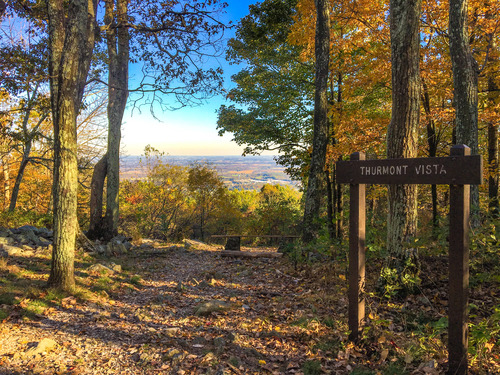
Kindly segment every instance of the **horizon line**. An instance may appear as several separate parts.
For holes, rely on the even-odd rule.
[[[190,155],[178,154],[164,154],[166,155],[162,155],[162,157],[211,157],[262,157],[262,156],[266,157],[270,157],[279,156],[279,154],[256,155],[250,155],[232,154],[210,155],[194,155],[188,154]],[[132,154],[128,155],[122,155],[119,157],[145,157],[145,155],[139,154],[140,155],[135,154]]]

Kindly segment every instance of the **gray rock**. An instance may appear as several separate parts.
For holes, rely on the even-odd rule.
[[[115,272],[114,270],[108,267],[98,263],[97,264],[91,265],[87,270],[91,272],[94,272],[100,274],[114,274]]]
[[[40,236],[38,237],[39,241],[39,245],[37,246],[47,247],[51,244],[53,243],[44,237],[42,236]]]
[[[180,329],[181,328],[175,327],[167,327],[169,328],[165,328],[163,331],[167,336],[171,337],[175,336],[179,333]]]
[[[15,242],[13,238],[9,236],[3,235],[0,231],[0,245],[11,245]]]
[[[11,230],[7,228],[0,228],[0,236],[3,237],[11,237],[13,234]]]
[[[186,353],[176,348],[170,348],[172,349],[168,349],[164,356],[164,360],[170,360],[175,365],[183,361],[186,356]]]
[[[50,230],[46,228],[37,228],[39,229],[35,232],[38,236],[43,237],[47,239],[52,239],[53,237],[53,231]]]
[[[123,243],[119,243],[109,242],[107,245],[107,252],[110,254],[126,254],[127,252],[127,250]]]
[[[38,236],[36,235],[35,234],[33,230],[29,229],[26,229],[21,231],[21,233],[17,235],[17,237],[20,243],[24,244],[28,244],[31,243],[41,247],[42,244]]]
[[[111,242],[118,243],[122,243],[129,242],[129,238],[125,237],[125,236],[121,234],[116,236],[111,239]]]
[[[95,246],[95,248],[98,254],[102,255],[107,253],[107,246],[102,244],[99,244]]]
[[[26,351],[25,356],[28,357],[32,357],[38,355],[36,354],[41,354],[46,353],[56,348],[57,344],[54,340],[48,338],[44,338],[33,347]]]
[[[157,241],[150,239],[140,239],[141,243],[140,248],[145,248],[159,246],[159,244]]]
[[[36,227],[28,225],[25,225],[18,228],[16,229],[20,232],[31,231],[35,232],[39,229]]]
[[[215,348],[218,353],[219,353],[223,351],[226,345],[226,340],[222,337],[216,337],[213,342]]]
[[[210,301],[204,302],[196,306],[195,311],[195,315],[200,316],[207,316],[215,312],[223,312],[231,309],[231,305],[223,301],[217,300],[212,300]]]
[[[186,250],[213,250],[216,248],[212,246],[205,243],[201,241],[188,239],[184,239],[184,246]]]
[[[122,272],[122,268],[121,265],[113,263],[110,263],[108,266],[108,268],[112,269],[113,271],[117,273],[121,273]]]
[[[7,245],[2,245],[2,248],[4,252],[7,256],[11,256],[20,255],[23,253],[23,249],[19,247],[15,246]]]

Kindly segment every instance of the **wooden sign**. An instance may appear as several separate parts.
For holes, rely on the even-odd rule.
[[[402,159],[368,160],[360,161],[342,161],[337,163],[336,174],[337,182],[341,183],[374,184],[482,184],[482,157],[479,155],[471,156],[459,156],[424,158]]]
[[[450,157],[405,159],[365,160],[365,153],[352,153],[351,160],[336,163],[337,183],[350,183],[349,266],[349,318],[350,340],[358,341],[365,315],[364,287],[365,283],[365,184],[450,184],[449,286],[449,327],[448,332],[449,366],[448,373],[455,375],[468,374],[467,350],[468,346],[467,315],[469,275],[469,222],[470,204],[469,200],[470,184],[482,184],[482,157],[477,155],[470,156],[470,148],[464,145],[458,145],[451,148]]]

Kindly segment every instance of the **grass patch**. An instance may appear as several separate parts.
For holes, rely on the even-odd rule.
[[[141,276],[137,275],[134,275],[130,277],[129,283],[138,286],[142,286],[142,280]]]
[[[31,319],[35,318],[37,315],[41,315],[49,306],[50,305],[46,302],[42,300],[33,300],[28,302],[24,308],[24,310],[23,315]]]
[[[331,353],[334,357],[343,347],[343,345],[341,341],[337,338],[332,338],[334,339],[330,339],[318,342],[314,347],[314,350],[320,350],[326,353]]]
[[[310,324],[319,324],[319,320],[316,318],[312,318],[303,316],[301,317],[300,317],[296,320],[292,322],[291,323],[292,326],[295,326],[306,329],[308,328]]]
[[[14,305],[19,303],[19,301],[16,295],[16,293],[10,292],[4,292],[0,294],[0,304],[7,305]]]
[[[8,317],[9,316],[8,312],[2,309],[0,309],[0,321],[2,321]]]
[[[305,361],[302,367],[302,372],[303,370],[304,375],[318,375],[322,374],[321,363],[317,360],[309,360]]]
[[[354,369],[353,370],[350,374],[351,375],[375,375],[376,373],[375,371],[368,368],[362,367],[358,367]]]
[[[112,279],[111,279],[107,276],[102,276],[99,278],[94,282],[93,289],[97,291],[104,291],[108,292],[111,291],[114,287],[114,283]]]

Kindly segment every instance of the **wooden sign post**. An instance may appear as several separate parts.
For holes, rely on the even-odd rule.
[[[365,277],[365,184],[450,184],[449,272],[449,328],[448,332],[449,374],[466,374],[468,366],[467,359],[468,340],[467,321],[468,288],[469,282],[469,217],[470,207],[469,198],[470,184],[482,184],[482,159],[480,155],[470,155],[470,148],[462,144],[452,147],[449,157],[404,159],[366,160],[364,153],[353,153],[350,160],[337,162],[336,167],[336,178],[339,183],[350,183],[349,288],[349,317],[350,339],[354,341],[358,339],[365,315],[364,287]]]

